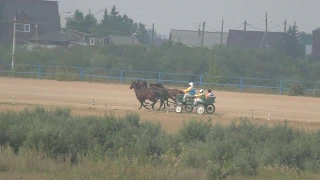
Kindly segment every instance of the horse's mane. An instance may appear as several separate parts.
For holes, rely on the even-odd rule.
[[[148,85],[146,81],[143,81],[142,84],[146,87],[148,87]]]
[[[151,82],[150,86],[153,85],[158,87],[165,88],[161,83],[157,83],[153,84]]]

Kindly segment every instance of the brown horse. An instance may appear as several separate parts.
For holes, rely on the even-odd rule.
[[[157,83],[155,84],[150,84],[150,87],[157,87],[166,89],[170,96],[170,100],[171,98],[174,102],[175,101],[177,93],[178,94],[185,94],[184,91],[183,91],[179,89],[172,89],[164,87],[161,83]]]
[[[159,98],[161,94],[155,91],[154,91],[150,88],[145,87],[139,88],[139,86],[137,82],[133,82],[132,80],[132,83],[130,87],[130,89],[134,89],[136,96],[138,100],[141,104],[139,111],[142,107],[142,106],[148,109],[145,104],[144,104],[147,99],[152,102],[154,103],[152,104],[151,105],[153,110],[155,104]],[[159,111],[161,106],[162,106],[163,101],[161,104],[158,110]]]
[[[157,92],[159,92],[160,96],[159,98],[161,102],[160,108],[161,108],[163,103],[164,107],[163,109],[167,108],[166,107],[165,104],[165,100],[167,102],[167,106],[170,107],[169,102],[168,104],[168,100],[169,98],[173,99],[172,98],[165,88],[161,88],[156,86],[150,87],[152,86],[148,87],[148,85],[145,81],[143,82],[138,81],[139,87],[142,88],[142,87],[145,88],[150,88]]]

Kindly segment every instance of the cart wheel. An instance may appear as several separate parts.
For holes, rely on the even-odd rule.
[[[204,113],[206,109],[204,105],[202,104],[198,104],[197,107],[197,113],[199,114],[203,114]]]
[[[210,114],[213,114],[215,111],[215,106],[213,104],[209,104],[206,108],[206,112]]]
[[[175,108],[175,112],[177,113],[181,113],[183,108],[182,107],[181,105],[176,105]]]
[[[185,110],[190,113],[191,112],[193,111],[193,105],[191,104],[186,104],[185,106]]]

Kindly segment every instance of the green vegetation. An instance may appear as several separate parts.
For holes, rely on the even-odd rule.
[[[135,114],[129,114],[122,118],[115,117],[111,112],[103,117],[73,117],[69,109],[58,108],[53,110],[49,110],[39,107],[34,110],[25,110],[19,113],[9,111],[0,115],[0,144],[2,148],[0,152],[0,176],[7,174],[34,174],[50,177],[69,179],[79,178],[102,179],[107,176],[113,179],[125,179],[129,178],[142,179],[230,179],[268,179],[272,178],[291,179],[313,179],[319,177],[320,165],[318,160],[320,152],[319,131],[311,132],[291,128],[284,124],[280,124],[273,127],[265,125],[255,125],[244,119],[239,124],[233,123],[224,127],[219,124],[213,125],[210,119],[205,121],[192,120],[185,123],[181,130],[175,134],[169,134],[157,123],[139,121],[139,116]]]
[[[140,23],[135,23],[131,18],[126,15],[121,15],[117,10],[116,6],[112,6],[110,14],[106,8],[103,13],[104,13],[102,20],[99,23],[94,14],[91,13],[84,15],[84,13],[78,10],[74,11],[74,16],[71,18],[67,18],[66,27],[68,29],[74,29],[85,33],[99,35],[119,35],[132,36],[133,33],[136,33],[139,41],[143,44],[149,44],[149,35],[144,24]]]
[[[98,48],[76,47],[65,49],[56,49],[52,50],[46,49],[30,52],[23,48],[18,48],[16,52],[16,64],[34,64],[45,65],[89,67],[113,69],[152,71],[158,72],[160,71],[164,72],[185,73],[201,75],[208,73],[209,75],[241,77],[249,77],[273,79],[292,80],[303,80],[316,81],[320,75],[320,62],[301,59],[296,59],[285,56],[283,54],[274,52],[265,52],[262,50],[240,50],[223,48],[219,48],[210,50],[205,48],[191,48],[180,44],[176,44],[166,48],[159,48],[151,47],[149,51],[144,47],[134,46],[115,46],[107,48]],[[0,63],[11,64],[11,47],[0,49]],[[208,71],[216,68],[216,72]],[[210,66],[217,66],[213,68]]]
[[[199,75],[206,75],[218,76],[214,78],[204,77],[203,80],[207,82],[217,82],[225,84],[240,84],[240,78],[227,78],[221,76],[262,78],[282,80],[305,81],[317,81],[320,74],[320,62],[311,60],[288,57],[279,52],[258,50],[242,50],[222,48],[209,49],[203,48],[195,48],[187,47],[181,44],[175,44],[169,43],[164,45],[160,48],[152,47],[147,48],[142,46],[113,46],[106,48],[75,47],[67,49],[56,49],[52,50],[46,49],[36,50],[31,52],[23,48],[18,48],[16,52],[16,64],[32,64],[62,66],[70,66],[100,68],[160,72],[183,73]],[[243,82],[245,85],[268,86],[279,87],[279,81],[251,79],[247,79]],[[0,64],[11,64],[11,48],[0,48]],[[199,77],[195,76],[167,75],[161,77],[165,79],[191,81],[199,82]],[[307,89],[320,89],[319,84],[305,82],[300,85]],[[127,76],[144,78],[147,77],[157,79],[158,74],[149,75],[143,74],[126,74]],[[64,73],[75,73],[79,74],[79,69],[63,69]],[[94,75],[113,75],[105,72],[99,72],[96,70],[90,73]],[[283,81],[283,88],[291,88],[294,83]],[[121,76],[119,72],[118,73],[113,76]],[[25,68],[20,71],[27,71]],[[78,79],[69,79],[73,81]],[[38,72],[35,68],[34,72]],[[41,69],[45,72],[46,69]]]

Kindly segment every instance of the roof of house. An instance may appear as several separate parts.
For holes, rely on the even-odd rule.
[[[43,30],[43,32],[49,32],[54,30],[52,29],[60,29],[61,25],[60,23],[60,19],[58,7],[58,2],[56,1],[31,0],[30,0],[4,0],[5,6],[4,13],[3,17],[5,21],[13,21],[14,18],[16,14],[17,11],[18,13],[22,11],[28,14],[28,15],[31,19],[32,22],[39,25],[39,29]]]
[[[110,36],[112,41],[114,45],[132,45],[132,38],[131,36],[122,36],[112,35]],[[135,37],[133,39],[134,39],[134,43],[135,45],[140,44],[139,40]]]
[[[253,31],[233,30],[229,30],[229,34],[227,40],[227,47],[246,48],[260,48],[264,43],[264,36],[265,32],[261,31]],[[270,48],[275,47],[279,42],[283,36],[284,32],[267,32],[267,45],[268,43]]]
[[[183,30],[171,29],[170,36],[171,34],[171,40],[174,42],[180,42],[188,46],[200,46],[201,44],[202,33],[201,31]],[[206,31],[205,30],[204,35],[203,45],[210,48],[216,45],[220,45],[221,37],[221,32],[210,32]],[[228,36],[228,33],[223,33],[222,36],[222,44],[226,44]]]
[[[72,41],[79,42],[83,42],[83,40],[81,36],[71,31],[68,30],[64,32],[49,32],[38,36],[37,39],[38,41],[47,42],[68,42]],[[32,37],[31,39],[30,37],[30,41],[36,41],[36,37]]]

